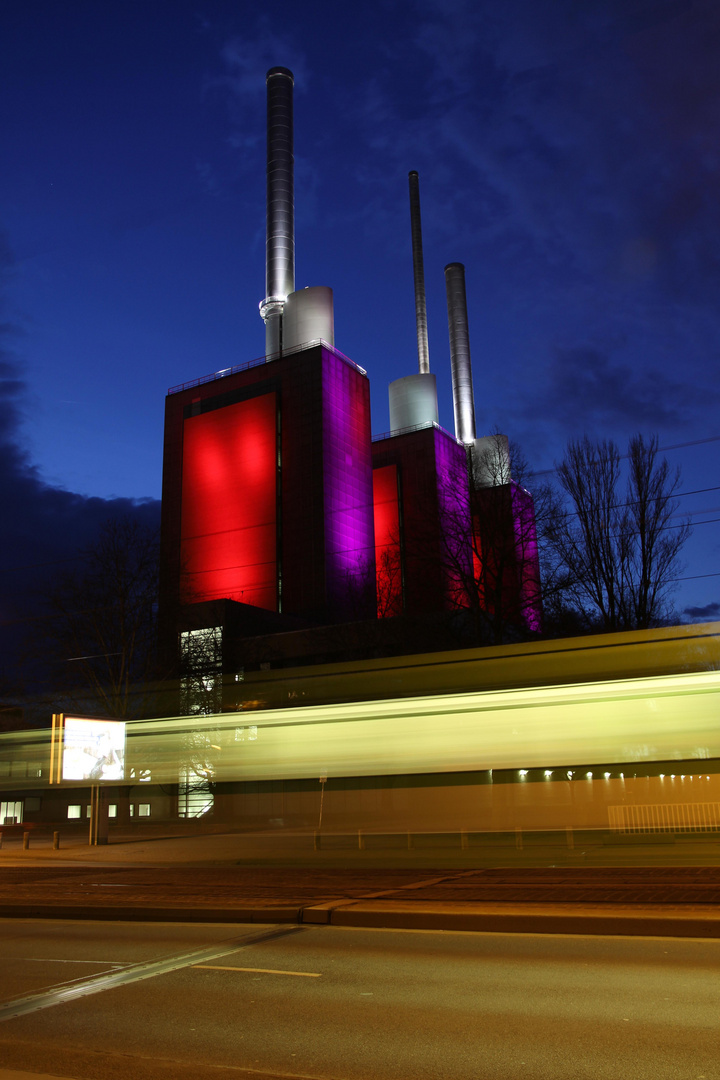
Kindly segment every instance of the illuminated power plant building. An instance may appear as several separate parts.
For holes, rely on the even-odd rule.
[[[186,671],[204,669],[210,709],[188,699],[187,712],[217,709],[216,676],[243,667],[238,642],[300,632],[306,642],[318,628],[364,622],[378,627],[391,616],[423,617],[464,608],[462,587],[478,563],[479,539],[493,500],[507,506],[502,526],[519,555],[503,569],[503,590],[528,597],[516,605],[522,630],[539,630],[537,557],[530,571],[521,559],[516,537],[519,508],[532,519],[532,497],[488,464],[488,440],[476,440],[463,267],[457,263],[446,267],[456,437],[439,427],[435,375],[429,371],[418,175],[409,176],[419,371],[389,385],[391,433],[372,441],[367,373],[334,347],[333,291],[325,286],[295,290],[292,94],[293,76],[286,68],[273,68],[267,74],[268,112],[266,292],[259,309],[266,328],[266,356],[171,389],[166,400],[161,541],[161,619],[165,651],[176,650],[179,638]],[[372,646],[382,651],[381,633]],[[498,435],[492,445],[508,447]]]
[[[299,616],[312,621],[343,620],[357,614],[348,608],[348,597],[357,594],[361,578],[374,566],[372,521],[367,512],[372,503],[372,482],[369,387],[365,373],[323,340],[267,361],[258,361],[208,382],[180,387],[169,394],[166,403],[163,505],[164,584],[177,583],[182,605],[227,599],[267,611]]]

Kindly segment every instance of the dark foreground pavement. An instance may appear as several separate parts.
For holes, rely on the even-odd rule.
[[[245,855],[249,839],[233,834],[186,837],[155,837],[90,849],[80,838],[59,852],[39,843],[33,851],[6,843],[0,852],[0,917],[129,919],[167,921],[295,923],[438,930],[720,937],[720,865],[662,865],[663,850],[656,852],[654,865],[582,865],[565,858],[566,865],[512,865],[502,865],[480,866],[469,852],[464,866],[450,866],[436,853],[441,868],[423,865],[388,865],[364,851],[361,858],[321,856],[309,847],[300,860],[287,857],[288,843],[295,853],[298,844],[291,838],[261,838],[265,864],[276,858],[281,865],[254,865]]]

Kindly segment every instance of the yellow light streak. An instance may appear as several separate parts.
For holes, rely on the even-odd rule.
[[[192,966],[198,969],[202,969],[258,973],[284,975],[306,977],[321,977],[321,973],[314,973],[295,971],[289,971],[273,969],[265,969],[250,967],[239,967],[218,965],[202,964],[197,964]]]

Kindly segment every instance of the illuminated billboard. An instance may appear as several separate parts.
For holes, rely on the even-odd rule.
[[[63,731],[62,780],[91,781],[89,782],[124,780],[125,743],[125,721],[65,717]]]

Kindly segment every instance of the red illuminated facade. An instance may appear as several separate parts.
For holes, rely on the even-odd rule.
[[[224,599],[321,623],[356,616],[363,603],[363,584],[374,571],[374,553],[369,385],[364,373],[335,349],[319,344],[267,362],[263,361],[172,391],[166,401],[163,489],[161,603],[170,625],[178,607]]]
[[[275,611],[278,605],[278,520],[277,505],[278,485],[277,466],[278,394],[273,390],[223,407],[208,399],[209,409],[184,418],[180,540],[181,600],[185,603],[228,599]]]
[[[400,533],[400,498],[398,465],[394,463],[374,468],[373,473],[373,488],[377,613],[379,618],[403,614],[403,578],[402,539]]]

